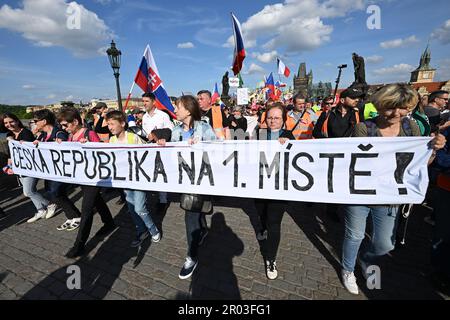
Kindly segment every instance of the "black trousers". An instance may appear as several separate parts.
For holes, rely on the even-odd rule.
[[[282,201],[259,199],[255,199],[255,205],[262,224],[263,230],[267,230],[266,253],[265,259],[270,260],[276,260],[277,253],[280,241],[281,235],[281,224],[285,208],[286,203]]]
[[[207,227],[206,218],[205,214],[197,212],[187,211],[185,213],[185,219],[186,233],[188,245],[188,250],[187,255],[196,261],[198,255],[199,243],[201,239],[202,233],[204,233]]]
[[[83,194],[81,216],[81,220],[80,225],[75,243],[75,246],[84,246],[86,243],[90,233],[92,227],[94,212],[95,214],[94,207],[95,207],[100,215],[102,221],[105,225],[114,223],[111,213],[104,200],[101,196],[99,187],[91,186],[85,186],[81,186]]]

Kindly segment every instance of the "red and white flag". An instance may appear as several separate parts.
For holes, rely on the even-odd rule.
[[[278,58],[277,57],[278,73],[278,74],[283,75],[286,77],[289,77],[290,73],[290,71],[288,67]]]

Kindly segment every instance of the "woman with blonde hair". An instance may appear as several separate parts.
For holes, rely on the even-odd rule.
[[[342,209],[344,214],[345,230],[342,258],[342,279],[345,287],[351,294],[358,294],[359,291],[354,274],[355,265],[357,260],[362,269],[362,275],[366,275],[367,266],[374,265],[377,258],[386,254],[394,249],[397,221],[398,205],[378,205],[374,206],[364,205],[343,205]],[[386,137],[421,136],[420,130],[415,121],[406,117],[417,105],[419,98],[417,92],[406,84],[391,84],[383,87],[372,96],[371,100],[378,111],[379,116],[366,122],[357,123],[353,137]],[[372,234],[369,246],[362,249],[358,259],[358,252],[366,231],[366,220],[370,214],[372,222]],[[429,163],[433,161],[436,150],[442,149],[446,142],[445,136],[439,134],[432,139],[431,146],[434,151]]]

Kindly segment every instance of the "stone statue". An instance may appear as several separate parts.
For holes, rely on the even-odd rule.
[[[229,97],[229,85],[228,70],[224,75],[222,79],[222,97]]]
[[[352,58],[354,66],[355,76],[355,80],[354,84],[357,85],[355,84],[367,85],[367,84],[365,80],[365,65],[364,58],[353,52],[352,57]]]

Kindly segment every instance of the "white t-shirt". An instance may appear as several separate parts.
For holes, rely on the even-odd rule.
[[[258,123],[258,117],[256,116],[244,116],[247,120],[247,131],[245,132],[248,132],[252,141],[253,138],[253,132],[256,127]]]
[[[144,115],[142,121],[142,127],[147,134],[147,135],[151,133],[154,129],[161,129],[166,128],[173,129],[174,126],[170,119],[169,115],[162,111],[156,108],[151,116],[147,111]]]

